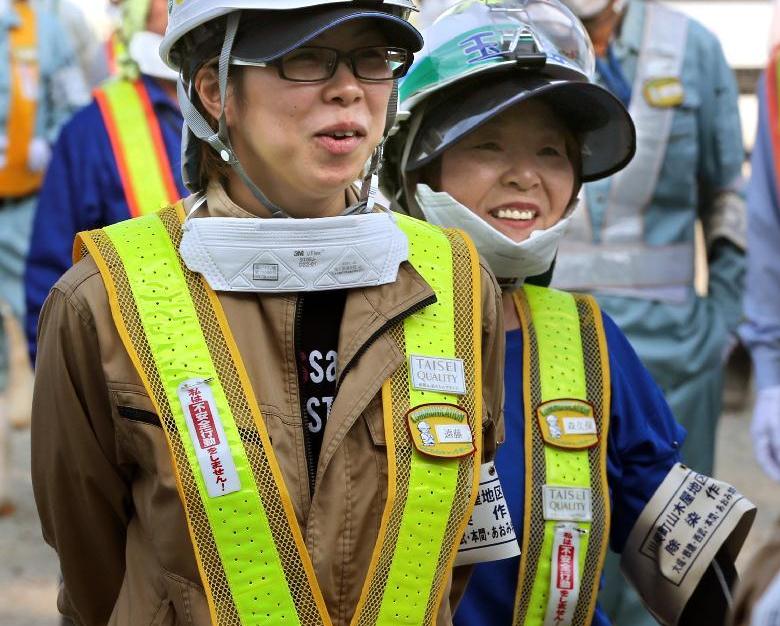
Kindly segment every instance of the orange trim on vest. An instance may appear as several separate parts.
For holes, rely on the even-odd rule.
[[[107,39],[104,44],[106,58],[109,76],[116,76],[119,71],[118,61],[124,49],[124,46],[120,39],[118,31],[114,31]]]
[[[40,71],[37,44],[37,17],[33,8],[25,2],[14,2],[13,9],[21,19],[21,24],[11,29],[9,34],[10,54],[10,104],[7,122],[6,135],[8,142],[5,162],[0,170],[0,197],[20,197],[34,192],[41,186],[43,172],[33,172],[28,169],[28,155],[30,143],[35,138]]]
[[[163,179],[168,196],[169,203],[174,204],[179,198],[179,192],[175,182],[167,152],[163,138],[161,128],[146,88],[142,81],[138,80],[135,84],[135,88],[140,100],[146,114],[146,119],[149,123],[149,129],[155,148],[159,164],[166,167],[160,167],[160,173]]]
[[[133,82],[134,92],[138,98],[138,106],[144,114],[128,120],[127,111],[119,111],[109,98],[104,88],[95,89],[94,96],[101,112],[109,137],[126,200],[131,217],[137,217],[146,213],[157,211],[164,203],[173,204],[180,196],[173,175],[172,170],[163,139],[161,129],[143,80],[139,79]],[[153,147],[157,172],[161,178],[167,198],[160,198],[158,204],[143,207],[140,200],[141,194],[136,185],[145,182],[138,180],[134,182],[128,154],[123,141],[123,132],[119,125],[124,118],[124,123],[136,126],[139,132],[147,131]],[[134,129],[124,129],[125,133]]]
[[[780,193],[780,108],[778,108],[778,94],[780,87],[780,46],[773,48],[766,76],[767,115],[770,128],[770,136],[774,161],[775,179],[778,193]]]

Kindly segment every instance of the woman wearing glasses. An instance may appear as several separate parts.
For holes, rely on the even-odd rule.
[[[80,624],[424,624],[451,624],[450,588],[462,588],[464,579],[452,566],[477,493],[481,464],[491,459],[502,429],[500,299],[494,283],[464,236],[374,208],[373,184],[384,138],[393,124],[395,84],[423,42],[406,20],[411,1],[358,3],[179,0],[172,2],[161,56],[180,73],[179,98],[185,122],[184,179],[194,195],[175,205],[77,238],[77,263],[52,290],[41,317],[33,430],[34,486],[45,538],[58,551],[64,579],[58,607]]]

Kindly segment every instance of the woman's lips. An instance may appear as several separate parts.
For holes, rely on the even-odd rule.
[[[530,232],[538,228],[539,219],[539,215],[538,211],[527,206],[521,207],[501,207],[489,211],[490,218],[499,229],[510,237],[515,238],[519,235],[523,238],[527,238]]]
[[[358,134],[337,136],[333,134],[319,134],[314,137],[317,144],[323,148],[329,153],[336,156],[349,154],[357,149],[361,145],[365,138],[364,136]]]

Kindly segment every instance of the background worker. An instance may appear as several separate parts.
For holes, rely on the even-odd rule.
[[[24,0],[4,0],[0,5],[0,56],[5,60],[0,65],[0,298],[10,306],[14,314],[21,319],[24,313],[23,270],[29,243],[33,214],[43,174],[49,162],[50,148],[62,124],[89,96],[67,36],[57,20]],[[0,329],[0,390],[5,389],[8,352],[3,333]]]
[[[745,299],[745,322],[740,328],[741,338],[751,353],[755,368],[757,395],[751,428],[755,456],[762,469],[775,480],[780,482],[780,301],[775,296],[776,288],[780,287],[780,256],[776,244],[780,235],[780,159],[780,129],[777,116],[779,111],[778,59],[780,48],[775,48],[771,53],[769,65],[759,85],[759,123],[752,158],[751,178],[748,187],[747,203],[748,211],[748,257]]]
[[[705,473],[712,474],[716,428],[721,409],[723,363],[741,314],[741,297],[745,266],[744,207],[740,179],[744,153],[738,112],[736,83],[716,37],[697,22],[653,0],[565,0],[587,28],[597,53],[596,78],[627,105],[637,128],[637,154],[630,165],[618,175],[585,186],[582,211],[575,213],[559,251],[552,286],[595,294],[601,306],[623,330],[669,402],[672,412],[689,434],[682,452],[687,463]],[[653,623],[635,598],[623,600],[615,566],[609,567],[603,597],[606,608],[620,626],[637,626]],[[695,225],[700,219],[704,227],[709,274],[706,297],[697,295],[694,288]]]
[[[58,21],[22,0],[0,2],[0,43],[6,60],[0,67],[0,177],[0,297],[10,305],[17,316],[22,316],[24,299],[22,280],[24,261],[29,242],[31,224],[37,196],[50,155],[50,145],[55,139],[61,125],[74,110],[85,103],[87,91],[67,37]],[[0,389],[2,384],[5,367],[0,367]]]
[[[25,277],[27,313],[25,326],[31,357],[34,361],[38,315],[51,286],[71,266],[72,240],[79,231],[100,227],[153,210],[184,195],[186,190],[181,179],[181,130],[183,121],[175,95],[176,73],[162,63],[157,51],[167,23],[167,0],[124,0],[121,6],[123,19],[120,33],[129,53],[119,59],[120,76],[110,79],[95,92],[95,98],[66,124],[54,148],[50,165],[43,183],[33,227]]]
[[[608,617],[595,603],[607,541],[659,619],[676,624],[724,624],[731,592],[717,584],[717,566],[702,579],[687,574],[684,585],[663,585],[663,558],[685,563],[695,552],[698,563],[710,563],[718,548],[705,556],[702,545],[709,532],[702,519],[718,514],[703,485],[695,483],[683,504],[655,493],[690,487],[692,472],[682,486],[676,476],[684,432],[674,420],[660,392],[614,322],[590,298],[522,285],[528,278],[537,284],[548,279],[560,238],[578,209],[574,209],[582,181],[596,181],[625,167],[634,152],[634,129],[624,105],[605,89],[589,81],[595,59],[588,38],[575,16],[560,3],[548,0],[496,3],[467,0],[451,8],[423,33],[426,45],[401,85],[401,110],[409,114],[388,147],[389,165],[382,171],[386,190],[401,208],[441,226],[465,229],[502,284],[507,341],[505,387],[506,440],[497,453],[496,466],[521,543],[520,556],[477,565],[455,618],[456,624],[467,626],[610,624]],[[685,513],[679,527],[656,526],[675,505]],[[559,558],[563,550],[577,566],[573,574]],[[731,583],[735,574],[732,560],[724,569]],[[651,549],[644,543],[648,537],[660,536]],[[696,510],[707,502],[711,511]]]
[[[776,295],[780,285],[780,255],[776,246],[780,237],[780,126],[778,122],[780,111],[780,78],[778,74],[780,29],[773,27],[769,64],[758,85],[759,110],[758,127],[751,162],[751,176],[747,189],[747,221],[748,245],[746,285],[744,302],[745,320],[740,327],[740,337],[751,353],[755,374],[756,397],[751,426],[754,455],[762,470],[774,480],[780,482],[780,301]],[[780,542],[777,522],[767,542],[756,550],[754,557],[746,567],[735,605],[734,626],[771,626],[780,620]],[[775,3],[774,27],[779,24],[780,4]]]
[[[105,55],[102,45],[94,30],[87,20],[83,10],[74,0],[33,0],[36,8],[57,17],[68,35],[83,75],[90,88],[95,87],[107,77]]]
[[[186,121],[183,176],[195,195],[172,207],[80,235],[75,250],[86,254],[52,288],[41,315],[32,436],[33,486],[45,538],[58,552],[64,580],[58,607],[83,626],[189,622],[195,626],[238,624],[305,624],[394,623],[451,625],[450,584],[466,576],[452,566],[476,496],[482,460],[491,460],[502,429],[503,336],[498,288],[466,239],[412,219],[373,210],[373,182],[383,142],[395,119],[390,98],[423,40],[407,20],[411,1],[318,3],[301,0],[281,9],[277,0],[189,0],[173,3],[160,55],[181,73],[179,99]],[[422,421],[431,426],[433,446],[421,441]]]

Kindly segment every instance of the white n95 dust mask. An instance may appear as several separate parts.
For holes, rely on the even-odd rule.
[[[395,282],[399,265],[408,258],[408,240],[389,213],[377,213],[310,219],[277,219],[208,217],[187,219],[179,252],[188,268],[204,276],[210,287],[216,291],[275,293],[317,291],[374,286]]]
[[[527,278],[543,274],[551,267],[570,218],[566,217],[548,229],[533,231],[527,240],[518,243],[503,234],[445,192],[436,192],[424,184],[417,184],[415,197],[427,221],[438,226],[459,228],[466,232],[471,238],[482,257],[486,260],[502,288],[509,290],[519,288]]]

